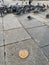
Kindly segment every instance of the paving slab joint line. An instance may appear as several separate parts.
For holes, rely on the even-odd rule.
[[[30,29],[34,28],[43,27],[47,25],[40,25],[42,26],[38,26],[26,28],[26,29]]]
[[[24,41],[31,39],[32,38],[28,38],[28,39],[23,40],[11,43],[3,45],[3,46],[12,45],[10,44],[15,44],[19,42]]]
[[[4,27],[3,18],[2,16],[2,20],[3,30],[3,42],[4,46],[3,44],[4,48],[4,64],[6,65],[5,56],[6,56],[5,53],[5,44],[4,33]]]
[[[45,58],[48,63],[48,59],[49,60],[43,52],[41,48],[41,51]]]
[[[2,45],[5,45],[4,33],[4,27],[3,18],[2,16],[2,20],[3,30],[3,42],[4,44]]]
[[[4,50],[4,64],[6,65],[6,60],[5,62],[6,56],[6,52]]]
[[[17,29],[19,29],[23,27],[19,27],[17,28],[13,28],[5,30],[4,31],[12,30]]]
[[[27,30],[26,28],[24,28],[24,27],[20,20],[18,19],[19,22],[22,26],[29,35],[34,42],[37,43],[38,46],[38,44],[35,40],[30,34]]]
[[[41,48],[48,47],[49,45],[49,44],[47,45],[45,45],[39,48]]]

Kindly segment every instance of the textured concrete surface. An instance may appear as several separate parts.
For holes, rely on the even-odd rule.
[[[2,25],[2,18],[0,18],[0,30],[3,30]]]
[[[20,23],[18,21],[16,17],[12,14],[10,14],[6,15],[3,19],[4,23],[3,21],[4,25],[4,30],[6,30],[14,28],[18,28],[22,27]]]
[[[4,62],[4,47],[0,47],[0,65],[5,65]]]
[[[42,50],[47,58],[49,59],[49,46],[46,47],[46,46],[42,48]]]
[[[19,18],[18,16],[18,18],[19,20],[22,25],[26,28],[30,28],[40,26],[45,25],[33,17],[32,16],[32,20],[30,20],[27,18],[30,14],[31,17],[30,12],[29,14],[23,15],[24,16]],[[23,19],[23,17],[24,17],[24,18]]]
[[[36,65],[49,65],[48,61],[46,60],[49,59],[49,53],[48,51],[46,55],[46,52],[43,47],[47,45],[49,45],[48,41],[49,43],[49,27],[47,26],[36,18],[35,20],[34,16],[32,20],[28,20],[27,17],[27,16],[31,14],[30,12],[30,14],[26,14],[21,16],[16,16],[12,14],[7,15],[2,18],[0,18],[1,20],[0,21],[2,24],[2,30],[0,30],[0,49],[1,47],[0,52],[1,52],[0,57],[0,65],[5,65],[3,64],[8,65],[17,65],[15,64],[20,65],[33,65],[31,64]],[[28,50],[29,54],[29,56],[25,59],[21,59],[18,54],[20,50],[21,50],[24,49]]]
[[[5,44],[7,44],[20,41],[23,40],[31,38],[28,34],[23,28],[18,28],[20,29],[16,29],[5,31],[4,30],[5,36],[4,34],[5,40]]]
[[[38,43],[40,47],[47,45],[49,45],[49,27],[45,26],[44,27],[40,27],[29,29],[27,29],[30,34]]]
[[[6,65],[17,65],[15,64],[19,65],[23,65],[21,64],[26,65],[33,65],[31,64],[36,65],[43,65],[41,64],[46,65],[47,63],[47,62],[44,56],[41,51],[37,46],[35,42],[34,44],[34,41],[31,39],[27,39],[29,40],[18,42],[20,43],[16,43],[11,45],[5,46],[6,52]],[[29,54],[29,56],[25,59],[21,59],[19,56],[19,50],[22,50],[20,49],[24,49],[28,50]]]
[[[3,40],[3,31],[0,31],[0,46],[4,45]]]
[[[12,14],[7,14],[6,16],[2,17],[0,17],[0,65],[49,65],[49,62],[46,60],[49,60],[49,19],[47,19],[45,18],[45,14],[48,13],[49,10],[46,11],[38,14],[29,13],[28,15],[28,13],[23,15],[19,16]],[[28,51],[29,52],[29,56],[27,58],[23,59],[22,60],[19,56],[19,51],[21,50],[24,49]],[[28,20],[27,17],[29,14],[32,18],[32,20]]]

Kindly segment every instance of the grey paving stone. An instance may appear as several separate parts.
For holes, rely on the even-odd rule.
[[[0,18],[0,30],[3,30],[2,27],[3,26],[2,22],[2,18]]]
[[[38,47],[36,44],[37,43],[33,43],[35,42],[31,39],[27,39],[29,40],[22,41],[18,43],[13,44],[6,46],[5,45],[6,57],[6,65],[46,65],[47,63],[47,62],[43,54],[42,53],[42,52]],[[28,50],[29,54],[29,56],[27,58],[23,59],[22,60],[19,56],[19,51],[21,50],[24,49]]]
[[[0,31],[0,46],[4,45],[3,40],[3,31]]]
[[[0,47],[0,65],[5,65],[4,62],[4,47]]]
[[[45,27],[40,27],[29,29],[27,29],[30,34],[35,40],[37,43],[38,41],[38,45],[41,47],[47,45],[49,45],[49,27],[43,26]]]
[[[0,16],[0,23],[2,23],[2,18]]]
[[[39,26],[43,25],[45,25],[37,20],[38,19],[32,18],[32,20],[28,20],[27,17],[28,16],[30,15],[31,16],[30,14],[28,15],[29,14],[18,17],[19,21],[22,23],[25,28],[27,28]]]
[[[42,48],[43,52],[49,61],[49,46],[46,47],[44,47]]]
[[[0,30],[3,30],[3,26],[0,22]]]
[[[49,65],[49,63],[45,64],[48,65]]]
[[[8,30],[9,29],[22,27],[17,18],[12,14],[10,14],[6,15],[3,19],[4,23],[3,21],[4,25],[4,30]]]
[[[18,28],[20,29],[16,29],[5,31],[5,44],[7,44],[19,41],[31,38],[27,32],[22,28]]]
[[[49,13],[49,9],[48,9],[44,12],[40,12],[42,13],[38,14],[39,16],[40,17],[44,19],[46,21],[44,21],[47,26],[49,26],[49,19],[45,17],[47,16],[46,15]],[[39,19],[40,19],[41,18],[39,18]],[[42,19],[42,21],[43,21],[43,20]]]

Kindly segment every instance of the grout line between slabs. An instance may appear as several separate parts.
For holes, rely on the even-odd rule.
[[[20,20],[18,19],[19,22],[22,26],[29,35],[31,38],[32,40],[33,38],[34,42],[36,42],[37,43],[27,30],[26,28],[24,28],[24,27]]]
[[[47,25],[40,25],[42,26],[38,26],[26,28],[26,29],[30,29],[34,28],[43,27]]]
[[[2,16],[2,20],[3,30],[3,42],[4,46],[3,44],[4,48],[4,64],[6,65],[5,56],[5,45],[4,47],[5,43],[4,34],[4,27],[3,18]]]
[[[35,28],[47,26],[45,25],[41,25],[41,26],[29,27],[25,29],[28,29]],[[6,31],[17,29],[20,29],[24,27],[20,27],[18,28],[12,28],[7,30],[3,30]]]
[[[24,41],[31,39],[32,38],[27,38],[29,39],[26,39],[19,41],[11,43],[10,43],[0,46],[1,47],[13,44],[18,43]]]

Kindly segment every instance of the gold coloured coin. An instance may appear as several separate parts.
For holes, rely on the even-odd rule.
[[[19,56],[20,58],[24,58],[28,57],[29,54],[27,50],[20,50],[19,52]]]

